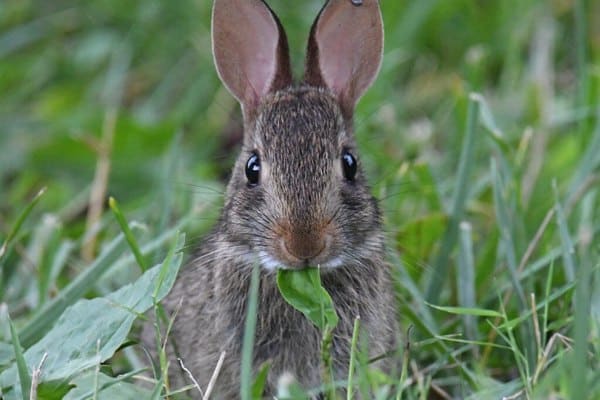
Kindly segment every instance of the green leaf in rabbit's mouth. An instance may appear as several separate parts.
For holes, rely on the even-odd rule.
[[[277,269],[277,284],[280,292],[285,300],[296,309],[301,312],[316,326],[322,331],[328,329],[332,329],[338,324],[338,317],[331,297],[324,287],[321,285],[320,272],[319,268],[306,268],[302,269]]]

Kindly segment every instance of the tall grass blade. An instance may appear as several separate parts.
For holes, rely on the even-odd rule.
[[[574,258],[575,247],[567,225],[566,216],[563,207],[557,199],[555,206],[555,212],[561,244],[562,256],[565,275],[568,282],[574,282],[576,273],[576,262]]]
[[[16,362],[18,375],[20,383],[21,391],[22,396],[23,400],[28,400],[31,386],[31,378],[22,350],[18,335],[14,326],[9,316],[8,319],[11,335]]]
[[[504,186],[497,166],[496,160],[491,158],[491,170],[493,181],[493,189],[496,218],[500,232],[504,248],[505,258],[511,280],[512,285],[518,296],[519,304],[521,311],[525,310],[527,306],[524,290],[520,282],[517,270],[518,268],[516,257],[515,245],[513,239],[512,224],[509,213],[508,207],[503,195]]]
[[[568,194],[566,203],[571,203],[582,187],[586,180],[590,178],[594,172],[600,165],[600,111],[597,111],[597,123],[592,137],[586,145],[586,149],[583,155],[576,171],[569,185]]]
[[[354,375],[354,370],[356,366],[356,358],[357,346],[360,323],[360,317],[356,317],[354,323],[352,338],[351,343],[350,356],[350,360],[348,369],[347,390],[347,400],[351,400],[353,397],[354,388],[353,390],[354,381],[353,383]]]
[[[46,191],[46,187],[43,187],[19,215],[16,220],[11,229],[8,235],[0,248],[0,261],[2,261],[3,256],[6,254],[8,247],[16,236],[20,230],[23,224],[35,206],[40,200]],[[1,263],[0,267],[2,267]]]
[[[475,94],[470,94],[466,130],[461,151],[457,175],[457,181],[451,205],[450,216],[439,250],[432,264],[432,272],[425,297],[429,303],[438,303],[442,287],[447,278],[450,262],[450,255],[457,241],[459,224],[463,217],[467,195],[469,188],[469,179],[473,166],[474,151],[476,136],[476,123],[479,117],[479,103]]]
[[[175,191],[173,189],[173,183],[172,178],[175,174],[180,161],[181,149],[182,131],[177,131],[174,136],[164,161],[163,161],[165,165],[164,172],[161,177],[159,194],[160,198],[159,206],[160,208],[160,216],[157,228],[158,233],[166,229],[172,211]]]
[[[471,225],[466,222],[460,223],[460,239],[459,256],[457,268],[457,287],[458,303],[460,307],[471,309],[476,308],[475,283],[475,266],[471,233]],[[471,340],[475,340],[477,336],[475,320],[473,316],[463,315],[463,322],[465,329],[466,337]]]
[[[141,252],[138,244],[134,236],[124,215],[120,209],[118,203],[113,197],[109,197],[109,205],[114,214],[127,241],[138,264],[141,269],[142,273],[148,269],[148,264]]]
[[[580,231],[583,237],[580,244],[580,258],[576,274],[576,284],[574,296],[574,319],[573,328],[574,350],[572,356],[572,366],[571,370],[572,376],[570,392],[573,399],[588,399],[590,391],[590,382],[589,378],[590,364],[588,353],[590,346],[588,342],[593,319],[591,313],[592,290],[594,262],[598,266],[598,261],[593,262],[592,247],[594,237],[590,223],[595,204],[595,191],[584,197],[582,204]],[[569,239],[567,230],[567,237],[560,236],[565,240]]]
[[[240,384],[240,396],[242,400],[251,400],[252,388],[252,379],[253,351],[257,318],[258,306],[258,299],[260,279],[260,267],[258,263],[253,266],[250,285],[247,298],[246,317],[242,349]]]

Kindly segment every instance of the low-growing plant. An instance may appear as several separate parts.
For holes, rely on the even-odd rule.
[[[358,146],[384,216],[400,325],[401,349],[394,355],[400,367],[392,377],[372,369],[359,335],[363,320],[355,320],[350,371],[345,381],[334,381],[324,366],[324,386],[317,388],[282,387],[282,398],[305,399],[319,392],[345,391],[348,398],[403,399],[600,399],[600,190],[600,88],[599,5],[595,1],[549,2],[543,0],[490,2],[434,1],[405,2],[381,0],[386,34],[385,55],[379,78],[360,102],[355,115]],[[30,1],[7,1],[0,3],[0,333],[0,397],[4,399],[179,399],[211,395],[209,387],[175,386],[168,379],[169,364],[164,351],[176,313],[166,314],[159,307],[182,263],[213,223],[222,198],[223,181],[239,138],[240,121],[235,102],[217,80],[209,44],[210,2]],[[335,315],[319,285],[318,270],[284,272],[282,292],[296,308],[312,316],[322,331],[325,351]],[[269,1],[288,28],[291,43],[300,43],[323,1]],[[260,399],[269,367],[267,362],[254,377],[248,368],[252,353],[253,302],[247,312],[241,397]],[[136,321],[156,323],[156,359],[146,355],[137,340]],[[301,46],[291,48],[292,58],[300,61]]]

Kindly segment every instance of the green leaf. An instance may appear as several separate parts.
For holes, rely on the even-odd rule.
[[[41,383],[37,388],[37,400],[60,400],[64,398],[76,385],[68,382],[67,380],[58,380],[56,381],[49,381]]]
[[[432,308],[452,314],[463,315],[470,315],[484,317],[497,317],[502,318],[503,314],[499,312],[493,310],[477,308],[453,307],[439,306],[427,303]]]
[[[279,269],[277,273],[277,284],[280,292],[286,301],[295,308],[301,312],[315,325],[323,332],[327,327],[334,328],[338,322],[338,317],[331,298],[328,292],[321,286],[319,269],[315,268],[306,268],[299,270],[293,270]]]
[[[131,249],[138,264],[144,273],[148,268],[147,263],[142,253],[130,227],[116,200],[112,196],[109,199],[109,205],[112,210]]]
[[[131,373],[124,376],[113,378],[101,373],[96,374],[92,371],[81,376],[72,381],[76,387],[68,393],[64,400],[88,400],[92,398],[95,379],[97,378],[98,386],[98,395],[97,400],[110,400],[114,399],[125,400],[131,400],[150,399],[152,394],[147,390],[138,385],[131,384],[124,381],[127,378],[132,375]]]
[[[9,364],[10,364],[10,362],[14,360],[14,349],[12,345],[8,343],[0,342],[0,369],[5,366]],[[0,322],[4,322],[1,318]]]
[[[41,337],[56,320],[67,307],[72,304],[90,289],[97,281],[115,262],[127,246],[122,234],[113,239],[107,247],[94,262],[93,264],[82,273],[65,288],[51,301],[45,304],[28,323],[20,333],[19,337],[23,346],[28,347]]]
[[[265,361],[261,366],[254,380],[252,387],[252,392],[251,396],[252,400],[259,400],[264,398],[264,390],[266,383],[271,363]]]
[[[25,208],[19,215],[17,219],[11,229],[7,237],[0,248],[0,261],[8,249],[11,242],[16,236],[20,230],[24,222],[27,218],[35,206],[39,201],[46,191],[45,187],[40,190],[29,204]]]
[[[24,357],[16,330],[10,318],[8,320],[11,334],[14,352],[16,360],[16,368],[18,372],[18,375],[21,388],[21,392],[23,400],[27,400],[30,391],[31,385],[31,377],[26,363]]]
[[[146,272],[136,281],[104,297],[95,298],[90,300],[82,299],[66,310],[53,327],[41,340],[26,351],[24,355],[26,363],[31,370],[47,352],[47,358],[42,371],[42,382],[69,378],[110,358],[126,339],[134,320],[152,306],[156,285],[159,285],[157,300],[161,299],[170,291],[182,261],[182,254],[178,253],[172,260],[167,277],[160,276],[161,266],[157,266]],[[0,387],[6,388],[12,386],[17,382],[16,367],[14,366],[0,374]],[[180,235],[173,248],[180,248],[184,240],[184,236]]]

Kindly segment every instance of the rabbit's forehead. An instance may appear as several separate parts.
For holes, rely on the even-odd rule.
[[[338,154],[340,148],[349,138],[340,109],[334,99],[323,91],[313,88],[304,89],[300,88],[279,92],[265,101],[257,117],[253,134],[255,144],[263,153],[266,159],[274,161],[296,154],[305,156],[310,155],[321,158],[331,158],[331,154]]]

